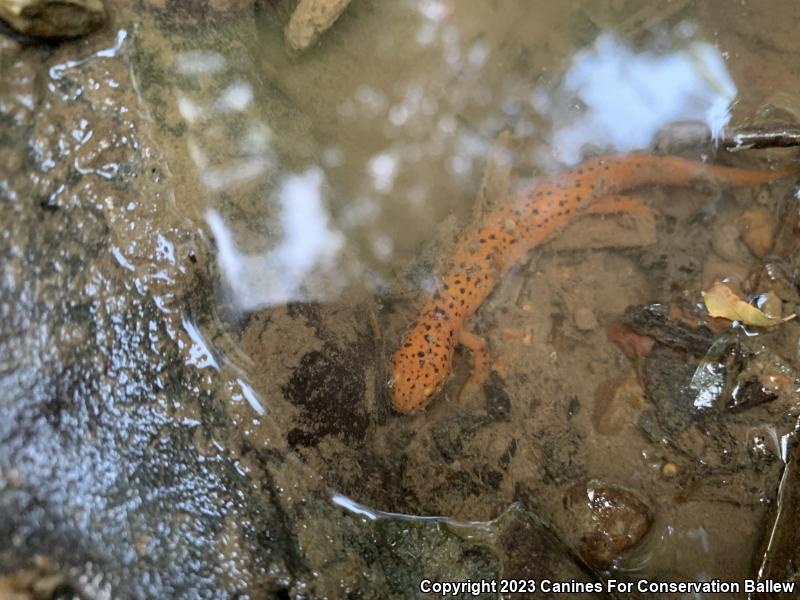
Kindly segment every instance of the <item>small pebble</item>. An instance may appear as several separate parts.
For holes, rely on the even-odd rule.
[[[592,311],[585,307],[580,307],[575,310],[573,317],[575,324],[578,330],[583,331],[590,331],[594,329],[599,325]]]
[[[349,5],[350,0],[300,0],[284,31],[284,35],[287,46],[294,51],[302,51],[311,47],[334,23]]]
[[[748,210],[737,220],[736,224],[742,239],[748,247],[757,257],[762,258],[768,253],[772,246],[775,229],[771,214],[768,210],[759,207]]]
[[[666,462],[662,467],[661,472],[664,477],[669,479],[673,478],[678,475],[679,469],[676,464],[671,462]]]

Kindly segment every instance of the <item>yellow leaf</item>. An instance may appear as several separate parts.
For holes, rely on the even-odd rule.
[[[771,326],[781,322],[781,319],[768,316],[760,310],[741,299],[729,288],[720,282],[716,282],[708,291],[703,292],[703,297],[706,308],[711,316],[739,321],[747,325],[762,326]]]

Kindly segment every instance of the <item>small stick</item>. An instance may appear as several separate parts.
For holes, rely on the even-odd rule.
[[[795,125],[787,126],[759,127],[737,129],[729,132],[725,132],[717,144],[731,151],[737,151],[747,149],[756,149],[800,146],[800,126]]]

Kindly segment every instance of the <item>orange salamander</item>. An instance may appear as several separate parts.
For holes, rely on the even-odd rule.
[[[451,371],[455,347],[460,343],[472,351],[474,358],[473,374],[477,376],[484,370],[487,354],[485,342],[464,327],[466,320],[475,313],[497,284],[505,271],[526,256],[529,250],[539,245],[580,215],[630,212],[641,214],[649,210],[634,199],[619,193],[644,185],[686,185],[696,181],[709,181],[735,186],[755,185],[798,173],[798,169],[778,171],[753,171],[710,165],[673,156],[656,156],[640,153],[593,158],[551,180],[526,189],[461,233],[457,239],[448,261],[445,275],[439,279],[432,295],[425,300],[418,319],[403,338],[391,361],[391,391],[393,408],[401,413],[410,414],[424,410],[444,384]]]

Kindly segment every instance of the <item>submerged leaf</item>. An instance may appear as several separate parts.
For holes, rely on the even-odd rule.
[[[736,295],[729,287],[717,281],[708,291],[703,292],[703,297],[706,308],[711,316],[739,321],[747,325],[762,326],[772,326],[782,321],[778,318],[770,317],[757,308],[747,303]]]

